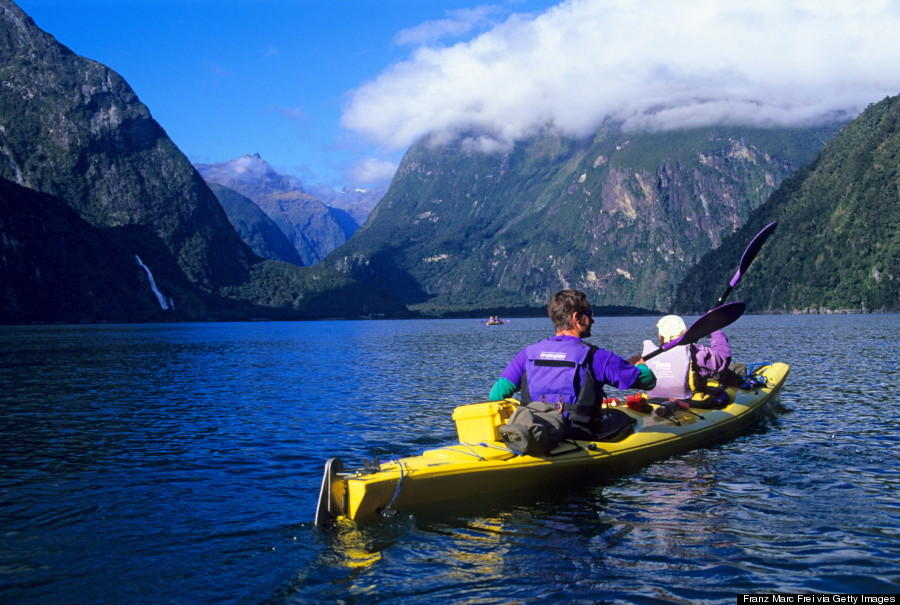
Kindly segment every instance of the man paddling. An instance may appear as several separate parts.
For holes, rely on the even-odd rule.
[[[528,346],[521,350],[505,368],[491,390],[490,400],[502,400],[521,390],[520,399],[522,403],[543,402],[554,404],[565,419],[566,437],[588,439],[605,431],[601,406],[604,397],[603,386],[609,385],[621,390],[632,389],[648,390],[655,386],[656,378],[641,356],[636,355],[626,360],[607,350],[585,343],[582,339],[590,336],[593,320],[591,307],[584,292],[575,290],[562,290],[553,296],[548,305],[548,314],[556,330],[555,336]]]

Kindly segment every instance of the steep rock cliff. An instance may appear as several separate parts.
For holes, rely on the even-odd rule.
[[[365,225],[348,243],[331,253],[325,262],[363,281],[380,284],[423,311],[503,305],[541,305],[558,288],[571,287],[587,290],[595,304],[667,308],[677,285],[689,267],[743,223],[752,209],[760,205],[782,180],[813,157],[836,128],[806,129],[711,128],[661,133],[627,133],[608,123],[589,141],[575,141],[547,131],[505,153],[488,154],[472,151],[459,142],[438,144],[425,138],[408,151],[390,188]]]
[[[90,224],[105,227],[139,224],[149,227],[163,241],[189,279],[208,289],[246,277],[246,262],[254,256],[234,232],[218,202],[195,171],[122,78],[103,65],[76,55],[42,31],[9,0],[0,1],[0,126],[0,177],[65,200]]]

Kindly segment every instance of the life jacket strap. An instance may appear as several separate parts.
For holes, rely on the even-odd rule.
[[[571,421],[581,424],[587,424],[596,416],[602,404],[602,398],[596,387],[596,381],[593,370],[593,360],[597,347],[591,346],[585,361],[586,368],[584,384],[578,384],[580,377],[578,372],[575,373],[574,383],[575,391],[578,395],[574,403],[563,405],[564,411],[568,413]]]

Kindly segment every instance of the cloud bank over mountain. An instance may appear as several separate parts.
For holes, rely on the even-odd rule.
[[[808,125],[857,114],[868,105],[900,91],[900,48],[895,39],[900,27],[900,3],[888,0],[822,3],[811,0],[749,0],[724,3],[717,0],[570,0],[537,15],[515,15],[487,30],[479,29],[476,18],[491,19],[491,10],[468,13],[458,31],[482,31],[472,39],[450,45],[438,45],[436,32],[453,32],[453,22],[423,24],[416,30],[398,34],[397,42],[419,44],[407,60],[390,67],[377,78],[354,91],[344,111],[341,124],[389,150],[401,150],[429,131],[451,136],[477,134],[470,142],[483,150],[501,149],[550,125],[571,136],[590,136],[606,118],[618,119],[635,129],[665,129],[727,123],[769,126]]]

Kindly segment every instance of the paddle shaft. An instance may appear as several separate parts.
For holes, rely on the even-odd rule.
[[[678,345],[692,344],[709,335],[713,332],[729,325],[738,319],[744,313],[746,306],[744,302],[733,302],[715,308],[699,318],[679,337],[668,342],[643,357],[645,361],[650,359]]]
[[[732,290],[737,284],[755,258],[762,246],[777,226],[777,221],[774,221],[762,229],[754,238],[750,243],[742,256],[739,267],[729,283],[725,291],[717,302],[717,306],[721,306]]]

